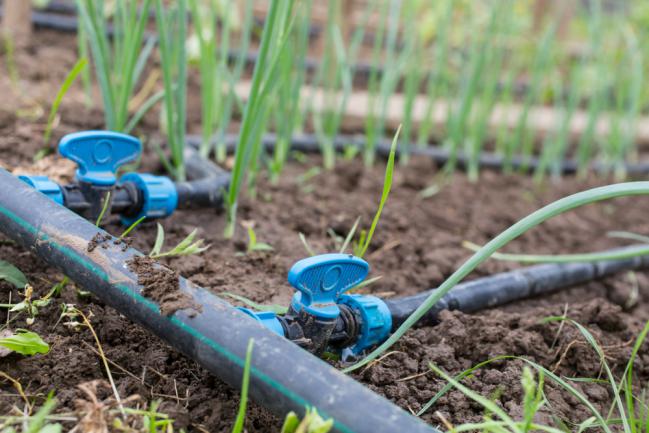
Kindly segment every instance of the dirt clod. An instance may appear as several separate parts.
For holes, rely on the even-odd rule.
[[[114,238],[113,236],[107,233],[105,234],[98,232],[93,237],[88,243],[87,248],[87,252],[93,252],[97,247],[101,247],[103,250],[108,248],[107,242]],[[117,245],[119,243],[113,242]]]
[[[143,286],[143,295],[157,302],[163,315],[169,316],[182,309],[196,308],[191,297],[180,291],[179,280],[179,273],[159,264],[153,259],[147,256],[135,256],[128,263],[129,269],[137,275],[139,284]]]

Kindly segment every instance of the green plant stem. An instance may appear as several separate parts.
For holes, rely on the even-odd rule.
[[[637,246],[636,248],[628,247],[617,251],[574,254],[561,254],[553,255],[531,254],[519,254],[495,253],[490,257],[496,260],[523,263],[567,263],[590,262],[614,260],[622,260],[647,255],[649,254],[649,246]],[[473,251],[479,251],[481,246],[468,242],[464,242],[463,246]]]
[[[248,343],[244,367],[240,401],[239,407],[232,433],[242,433],[243,431],[247,408],[249,384],[250,380],[250,374],[252,354],[254,345],[254,339],[250,339]]]

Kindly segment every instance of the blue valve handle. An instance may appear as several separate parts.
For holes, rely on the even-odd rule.
[[[289,272],[288,281],[297,291],[292,300],[292,308],[298,312],[303,310],[312,315],[324,319],[335,319],[340,313],[338,303],[341,296],[364,280],[370,269],[368,263],[357,257],[347,254],[325,254],[304,259],[295,263]]]
[[[113,186],[116,182],[116,172],[120,166],[136,160],[141,152],[141,142],[136,138],[128,135],[110,131],[85,131],[69,134],[63,137],[59,144],[59,151],[62,156],[71,160],[78,164],[78,169],[76,173],[77,180],[99,186]]]

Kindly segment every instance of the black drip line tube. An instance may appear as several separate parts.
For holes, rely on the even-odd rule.
[[[487,152],[482,152],[478,159],[479,168],[497,171],[502,170],[507,162],[513,171],[518,172],[533,173],[539,166],[540,162],[537,157],[524,158],[516,155],[508,162],[503,156]],[[448,150],[438,146],[421,147],[411,143],[408,150],[409,155],[427,157],[439,165],[443,165],[449,162],[453,156]],[[292,136],[290,146],[292,150],[307,153],[319,153],[322,147],[316,134],[296,134]],[[355,147],[360,150],[365,149],[368,140],[362,135],[338,135],[332,140],[336,152],[343,152],[347,146]],[[623,166],[627,174],[631,176],[649,175],[649,162],[640,162],[638,163],[627,163]],[[560,173],[566,175],[577,174],[580,165],[574,160],[562,160],[559,169]],[[273,133],[265,133],[262,138],[262,145],[267,152],[273,152],[277,142],[277,135]],[[390,152],[391,140],[383,139],[376,144],[376,154],[387,158]],[[226,134],[222,141],[229,152],[233,152],[236,148],[239,138],[238,134]],[[609,173],[616,167],[598,162],[593,162],[588,169],[597,173]],[[456,165],[460,169],[465,169],[469,163],[469,158],[464,152],[458,152],[455,156]],[[187,137],[187,144],[194,147],[198,147],[202,141],[201,137],[192,135]],[[404,149],[399,146],[397,150],[397,155],[401,155]],[[549,165],[548,170],[552,169],[553,165]]]
[[[303,414],[306,406],[316,407],[325,416],[335,419],[334,430],[338,432],[391,433],[395,431],[422,432],[438,432],[431,427],[299,347],[269,330],[204,289],[183,278],[179,278],[180,290],[191,298],[201,308],[180,310],[170,316],[162,315],[158,304],[144,296],[135,274],[128,269],[127,261],[142,253],[130,248],[123,252],[120,246],[110,244],[107,249],[99,248],[87,253],[87,244],[98,232],[105,233],[83,218],[48,198],[4,170],[0,170],[0,231],[23,247],[32,251],[49,264],[56,267],[108,305],[158,336],[177,350],[183,353],[235,388],[240,386],[247,344],[250,338],[255,340],[251,369],[251,395],[254,400],[281,417],[291,410]]]
[[[549,264],[537,265],[473,280],[456,286],[440,299],[418,322],[418,326],[434,325],[439,322],[439,313],[444,310],[457,310],[467,313],[471,313],[488,308],[499,306],[517,300],[545,295],[576,285],[603,278],[625,271],[645,269],[649,268],[649,256],[645,255],[626,259],[612,260],[584,263]],[[436,289],[432,289],[415,295],[395,298],[385,300],[393,318],[393,330],[403,323]],[[639,247],[632,246],[608,251],[613,252],[627,251],[631,253]]]

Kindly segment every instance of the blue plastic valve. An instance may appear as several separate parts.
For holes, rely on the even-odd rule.
[[[19,179],[26,183],[47,196],[58,204],[63,205],[64,203],[64,196],[61,187],[56,183],[52,181],[46,176],[34,175],[35,176],[27,175],[19,175]]]
[[[348,290],[354,287],[364,280],[369,272],[369,264],[363,260],[350,254],[325,254],[304,259],[295,263],[289,272],[288,281],[298,292],[292,297],[292,306],[295,311],[299,312],[304,310],[309,314],[322,319],[334,319],[341,313],[338,305],[341,295]]]
[[[115,174],[119,167],[137,159],[141,152],[141,143],[137,138],[127,135],[110,131],[87,131],[69,134],[63,137],[59,144],[59,151],[62,156],[71,160],[79,165],[76,174],[77,180],[99,186],[113,186],[116,182]]]

